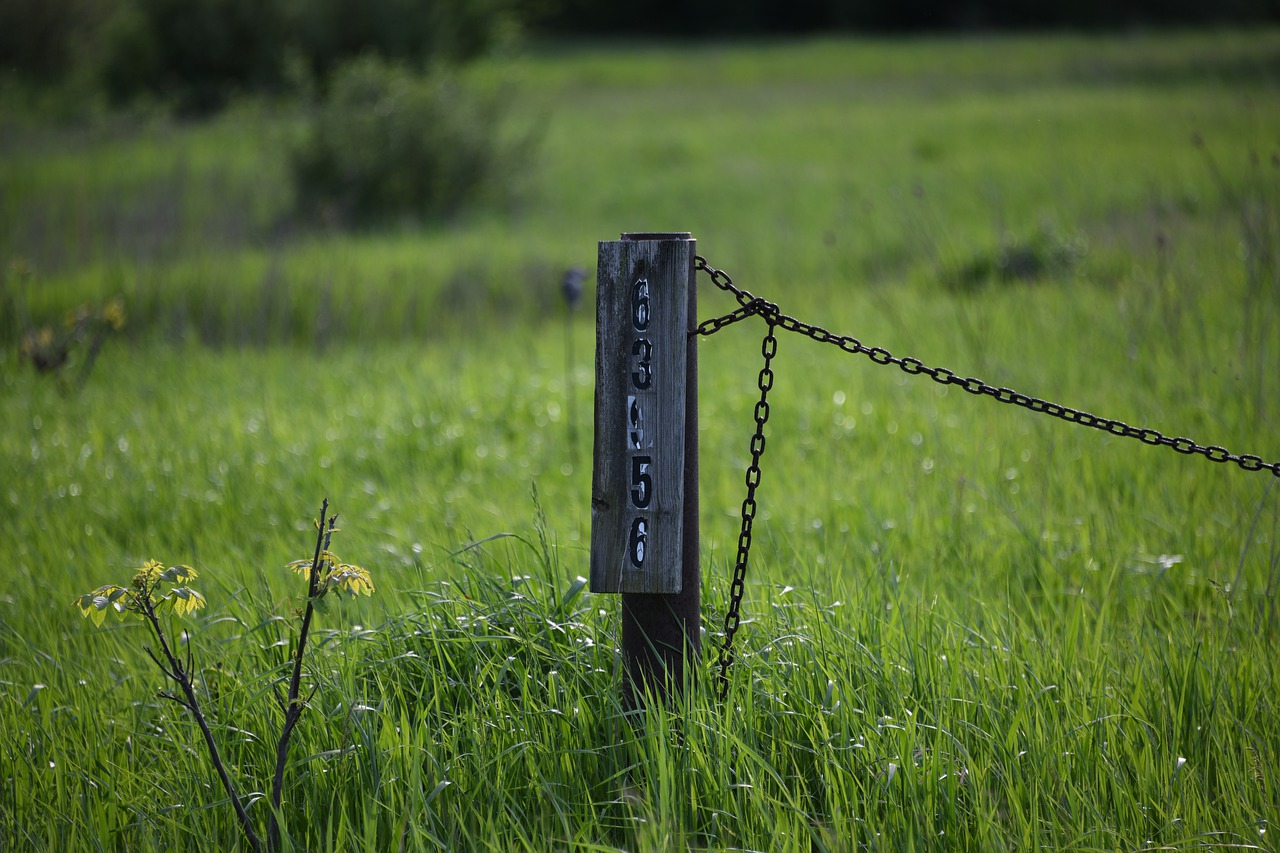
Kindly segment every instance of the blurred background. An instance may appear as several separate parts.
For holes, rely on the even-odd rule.
[[[94,633],[71,601],[152,559],[195,566],[210,607],[185,623],[198,660],[226,663],[224,720],[251,705],[265,726],[270,673],[285,665],[299,587],[284,565],[307,553],[321,499],[340,515],[342,557],[371,570],[377,592],[324,619],[327,661],[337,660],[296,810],[358,829],[297,837],[300,848],[404,846],[408,807],[437,811],[421,849],[540,849],[551,838],[630,849],[775,848],[789,819],[800,849],[843,849],[816,834],[848,806],[836,766],[870,806],[858,842],[975,849],[1259,845],[1276,810],[1280,515],[1275,479],[1026,412],[787,334],[779,342],[737,668],[766,718],[715,713],[741,729],[712,753],[756,756],[722,775],[726,797],[688,806],[695,829],[671,836],[663,819],[614,833],[597,822],[632,799],[616,790],[636,756],[583,773],[618,722],[559,692],[564,677],[592,696],[612,695],[617,597],[587,594],[597,242],[628,232],[691,231],[708,262],[803,320],[986,382],[1173,435],[1275,460],[1280,369],[1280,2],[1265,0],[1037,3],[888,0],[599,4],[576,0],[0,0],[0,708],[0,752],[11,757],[0,822],[21,847],[234,847],[237,827],[219,819],[169,703],[143,702],[158,678],[128,621]],[[713,656],[737,542],[764,329],[746,321],[699,342],[704,649]],[[977,755],[972,784],[896,735],[910,719],[925,743]],[[700,276],[702,319],[737,306]],[[892,720],[873,764],[852,738]],[[798,712],[812,715],[811,739],[781,735]],[[738,836],[731,814],[752,802],[759,820]],[[550,638],[527,671],[509,662]],[[358,758],[350,734],[375,718]],[[672,764],[673,791],[698,776]],[[801,776],[821,793],[792,795]]]
[[[72,552],[101,565],[131,561],[155,535],[183,550],[224,536],[197,528],[211,504],[249,552],[292,552],[274,529],[325,488],[360,496],[367,545],[420,568],[422,542],[452,543],[529,514],[528,482],[539,483],[552,527],[579,545],[587,531],[596,243],[627,231],[692,230],[703,254],[747,288],[820,325],[1002,385],[1246,450],[1259,445],[1274,414],[1280,121],[1280,5],[1262,0],[1144,3],[700,2],[628,8],[566,0],[410,2],[406,0],[4,0],[0,14],[0,364],[7,396],[8,546],[34,581],[88,505],[97,539],[72,538]],[[979,406],[939,410],[931,389],[786,341],[779,369],[813,381],[780,385],[777,453],[799,465],[784,488],[817,500],[774,504],[788,531],[806,531],[825,562],[854,545],[822,538],[833,529],[880,537],[914,505],[969,508],[969,482],[1026,483],[1022,456],[1063,455],[1057,432],[1031,418],[1003,420]],[[738,502],[758,338],[738,328],[704,344],[704,507],[711,530]],[[1164,467],[1131,472],[1127,453],[1074,476],[1087,505],[1086,482],[1167,482]],[[906,449],[910,478],[851,507],[851,490],[822,473],[844,471],[852,483],[901,469]],[[1213,549],[1209,543],[1115,544],[1121,552]],[[730,299],[704,288],[703,315],[729,311]],[[956,473],[921,495],[946,458]],[[999,503],[982,501],[997,526],[1010,523]],[[567,301],[566,276],[579,281],[582,297]],[[1057,489],[1056,466],[1045,464],[1045,490]],[[977,438],[1012,431],[994,450]],[[86,502],[62,503],[73,482]],[[325,412],[315,424],[291,413]]]

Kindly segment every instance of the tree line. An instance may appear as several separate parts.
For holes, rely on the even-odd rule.
[[[597,35],[640,33],[648,35],[692,36],[824,32],[903,33],[1029,29],[1117,29],[1206,25],[1232,25],[1280,21],[1280,0],[1076,0],[1070,3],[1049,3],[1037,0],[803,0],[778,3],[771,0],[652,0],[640,7],[583,0],[562,0],[543,22],[551,31]]]
[[[349,59],[366,54],[424,69],[463,62],[496,49],[520,35],[606,38],[635,36],[669,38],[826,32],[890,33],[1061,28],[1082,29],[1272,23],[1280,21],[1280,0],[1077,0],[1071,3],[1044,3],[1037,0],[813,0],[650,0],[642,5],[603,3],[592,0],[0,0],[0,73],[39,84],[76,83],[96,89],[117,103],[141,96],[159,97],[186,111],[211,111],[236,92],[281,89],[304,78],[323,85],[331,72]]]

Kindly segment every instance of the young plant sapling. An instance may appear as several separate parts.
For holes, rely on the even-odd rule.
[[[101,627],[109,610],[121,618],[131,614],[145,621],[161,651],[158,656],[149,646],[143,649],[167,678],[177,684],[181,693],[159,691],[159,695],[182,706],[191,714],[204,738],[208,753],[252,851],[260,853],[264,847],[218,751],[217,743],[201,708],[194,678],[195,667],[189,642],[185,661],[175,653],[161,623],[161,613],[185,616],[204,606],[205,598],[186,584],[197,576],[195,569],[182,565],[168,567],[150,560],[137,571],[129,587],[107,584],[74,599],[82,614]],[[370,595],[374,588],[368,570],[344,562],[328,548],[338,516],[327,516],[327,498],[322,505],[313,557],[288,564],[288,568],[307,576],[308,592],[292,662],[287,698],[277,690],[276,697],[283,713],[283,723],[277,743],[266,848],[273,853],[281,848],[279,819],[289,742],[309,698],[301,698],[302,665],[312,619],[328,594]]]

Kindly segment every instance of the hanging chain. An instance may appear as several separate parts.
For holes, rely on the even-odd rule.
[[[769,414],[768,393],[775,379],[770,365],[777,350],[776,327],[800,334],[818,342],[831,344],[846,352],[868,356],[875,364],[896,366],[910,375],[924,374],[942,385],[955,385],[972,394],[989,396],[1000,402],[1013,405],[1154,446],[1166,446],[1183,455],[1200,454],[1212,462],[1232,463],[1247,471],[1265,470],[1280,478],[1280,462],[1267,462],[1255,454],[1234,454],[1219,446],[1200,444],[1188,438],[1166,436],[1155,429],[1134,427],[1119,420],[1101,417],[987,383],[972,377],[962,377],[943,367],[931,367],[912,357],[897,357],[881,347],[868,347],[852,336],[839,335],[782,313],[778,306],[735,286],[729,274],[710,266],[702,256],[695,257],[695,270],[706,272],[717,287],[733,295],[741,307],[725,315],[701,322],[690,335],[710,335],[751,316],[763,316],[768,326],[762,345],[764,364],[759,375],[760,399],[755,408],[756,429],[751,441],[751,461],[746,474],[747,493],[742,505],[742,521],[731,587],[729,607],[724,620],[724,638],[719,654],[718,696],[723,703],[729,691],[728,669],[734,661],[733,640],[741,621],[740,606],[745,590],[745,578],[752,538],[752,528],[757,509],[755,494],[761,478],[760,462],[765,446],[764,428]]]
[[[963,377],[944,367],[931,367],[912,357],[897,357],[881,347],[868,347],[852,336],[839,335],[782,313],[776,306],[735,286],[728,274],[709,266],[703,258],[696,257],[696,269],[707,272],[718,287],[734,295],[742,307],[727,315],[703,321],[693,334],[709,335],[754,313],[764,317],[770,324],[837,347],[846,352],[864,355],[879,365],[894,365],[910,375],[924,374],[942,385],[955,385],[972,394],[988,396],[998,401],[1055,417],[1068,422],[1100,430],[1120,437],[1137,439],[1147,445],[1168,447],[1184,455],[1199,454],[1213,462],[1234,464],[1246,471],[1264,470],[1280,478],[1280,461],[1268,462],[1254,454],[1233,454],[1221,446],[1200,444],[1188,438],[1167,436],[1155,429],[1135,427],[1116,419],[1107,418],[1020,393],[1009,388],[994,386],[972,377]]]
[[[728,670],[734,659],[732,647],[734,636],[740,624],[740,606],[745,590],[745,579],[752,538],[752,529],[757,510],[755,494],[761,478],[760,462],[766,443],[764,428],[769,416],[768,392],[773,388],[774,378],[771,363],[777,351],[777,339],[774,333],[774,323],[770,321],[761,349],[764,360],[758,379],[760,398],[755,407],[754,416],[756,428],[750,444],[751,462],[747,469],[745,480],[747,489],[741,512],[741,526],[730,592],[730,604],[724,620],[724,638],[719,654],[719,701],[724,702],[729,689]]]

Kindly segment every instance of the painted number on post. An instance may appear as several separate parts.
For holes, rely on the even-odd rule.
[[[677,233],[674,238],[647,233],[624,235],[623,240],[600,242],[596,312],[596,388],[593,438],[591,560],[592,592],[671,595],[682,590],[687,554],[684,545],[693,522],[685,516],[686,488],[697,483],[685,466],[687,409],[697,390],[689,387],[689,359],[694,350],[689,318],[693,301],[694,242]]]
[[[634,569],[642,569],[646,556],[651,520],[647,511],[651,508],[654,486],[653,475],[652,438],[645,435],[645,407],[651,401],[654,372],[654,349],[652,341],[646,336],[652,315],[650,286],[647,277],[637,277],[631,287],[631,325],[635,336],[631,344],[632,366],[630,373],[631,393],[627,395],[627,413],[624,421],[627,427],[626,444],[629,455],[629,501],[632,519],[627,543],[628,561]]]

